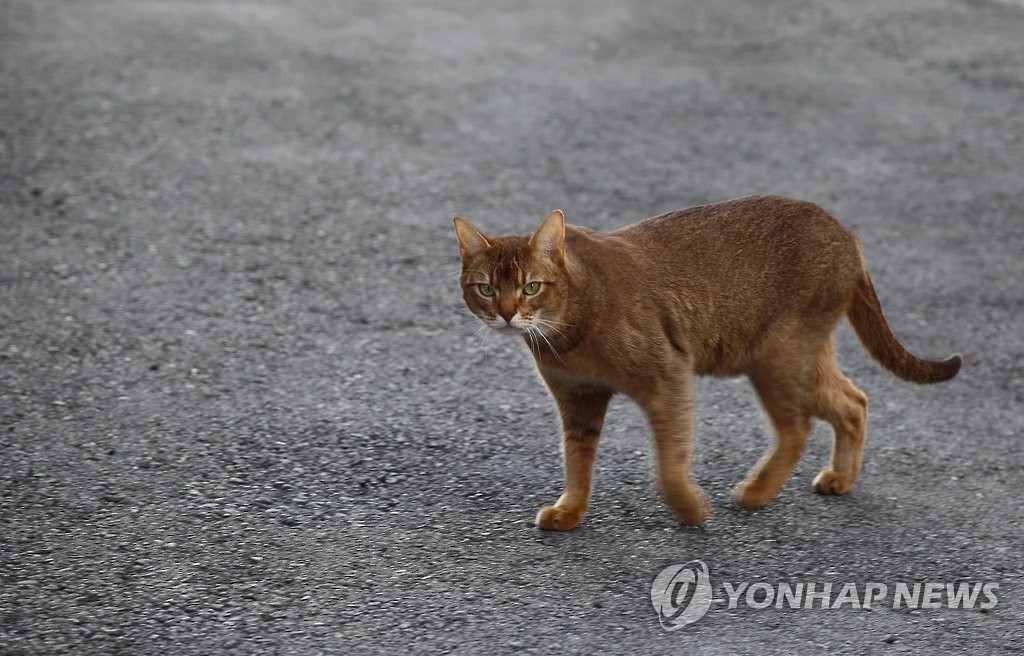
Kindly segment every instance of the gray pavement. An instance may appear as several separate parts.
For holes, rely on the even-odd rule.
[[[1024,6],[992,0],[472,3],[452,2],[0,0],[0,654],[779,653],[1018,653],[1024,649],[1024,511],[1018,497],[1023,469],[1024,297]],[[925,389],[902,383],[872,363],[845,326],[836,334],[842,368],[872,399],[864,467],[856,487],[842,499],[816,496],[809,481],[827,459],[830,435],[819,425],[802,463],[773,505],[753,513],[734,508],[727,496],[770,438],[746,381],[702,380],[698,386],[696,477],[713,502],[713,515],[702,529],[678,527],[656,499],[645,424],[630,402],[614,401],[600,450],[593,507],[578,530],[563,535],[537,531],[532,516],[559,493],[561,473],[554,412],[521,345],[492,336],[481,346],[460,307],[451,216],[458,213],[493,231],[525,231],[556,206],[574,223],[607,230],[668,209],[758,192],[782,193],[818,202],[859,234],[889,322],[908,349],[930,358],[963,351],[966,365],[954,382]],[[724,583],[792,584],[997,583],[998,604],[990,608],[893,608],[892,597],[865,609],[730,608]],[[664,567],[693,560],[707,563],[716,600],[702,619],[677,631],[663,631],[650,600],[651,582]]]

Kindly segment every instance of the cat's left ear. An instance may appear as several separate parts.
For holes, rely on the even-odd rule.
[[[564,213],[559,210],[554,210],[545,218],[535,232],[530,236],[529,245],[543,254],[556,264],[561,264],[564,257],[564,242],[565,232]]]

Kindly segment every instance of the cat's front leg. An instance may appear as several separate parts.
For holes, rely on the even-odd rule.
[[[688,371],[679,371],[664,377],[654,386],[636,399],[645,413],[652,430],[656,456],[656,466],[658,482],[665,502],[681,522],[691,525],[700,524],[708,513],[708,504],[702,492],[690,476],[693,442],[692,397],[692,373]]]
[[[607,407],[611,397],[611,391],[589,388],[582,388],[547,381],[549,389],[556,403],[561,418],[562,430],[562,450],[566,488],[554,505],[542,508],[537,514],[536,523],[540,528],[551,530],[571,530],[578,525],[588,506],[594,458]]]

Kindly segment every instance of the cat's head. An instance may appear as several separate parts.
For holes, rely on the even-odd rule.
[[[498,331],[530,336],[537,334],[552,339],[564,325],[568,285],[564,251],[565,233],[564,214],[556,209],[548,215],[531,235],[487,236],[462,217],[454,217],[454,223],[462,264],[460,278],[464,301],[469,310],[489,327]]]

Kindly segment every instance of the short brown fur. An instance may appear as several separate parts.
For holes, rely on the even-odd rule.
[[[641,406],[651,427],[656,449],[656,471],[663,497],[678,518],[688,524],[699,524],[708,512],[705,498],[689,474],[692,446],[692,374],[749,377],[776,432],[775,444],[734,490],[734,498],[742,507],[755,508],[767,503],[787,479],[803,451],[813,416],[829,422],[835,433],[830,464],[813,479],[814,489],[823,494],[845,494],[858,476],[864,439],[867,399],[835,366],[831,333],[840,316],[846,315],[871,356],[897,376],[916,383],[937,383],[955,377],[962,360],[958,354],[941,361],[922,360],[908,353],[887,328],[855,236],[814,204],[775,196],[755,196],[671,212],[607,233],[566,225],[561,211],[552,212],[531,236],[486,236],[461,217],[454,220],[462,262],[460,279],[467,308],[493,328],[522,335],[560,413],[566,490],[553,505],[540,509],[536,521],[541,528],[567,530],[578,525],[588,505],[594,456],[608,403],[613,393],[624,393]]]

